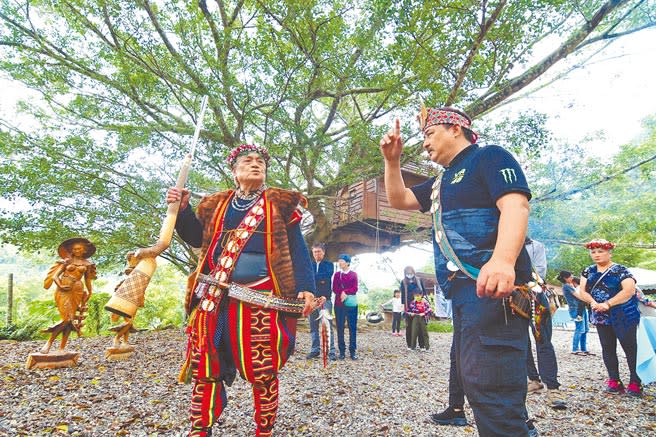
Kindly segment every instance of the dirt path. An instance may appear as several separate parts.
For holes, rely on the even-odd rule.
[[[182,436],[187,426],[187,406],[191,387],[175,383],[186,341],[179,329],[133,335],[138,352],[129,362],[106,362],[103,357],[103,350],[109,341],[108,337],[72,339],[70,348],[81,352],[80,367],[73,369],[26,371],[24,365],[27,355],[39,349],[41,342],[0,342],[0,435],[77,435],[90,436],[113,435],[149,436],[153,435]],[[431,333],[431,350],[425,353],[406,350],[403,338],[390,336],[386,331],[371,329],[358,336],[360,361],[338,361],[325,370],[318,360],[305,361],[309,340],[308,332],[299,333],[296,352],[281,374],[281,403],[276,428],[277,436],[475,436],[475,427],[437,427],[427,422],[428,414],[445,406],[447,400],[448,360],[451,335]],[[528,407],[542,436],[636,435],[644,436],[656,433],[655,386],[647,387],[645,398],[638,400],[623,396],[610,396],[602,392],[605,373],[596,334],[591,332],[589,343],[596,356],[581,357],[568,354],[572,332],[556,330],[554,334],[554,344],[559,358],[560,380],[569,402],[568,410],[557,412],[546,406],[546,394],[529,394]],[[250,386],[238,379],[228,391],[229,403],[223,417],[223,423],[215,433],[222,436],[253,436],[252,405]],[[626,364],[621,357],[621,375],[628,375]],[[468,408],[467,417],[473,424],[473,415]]]

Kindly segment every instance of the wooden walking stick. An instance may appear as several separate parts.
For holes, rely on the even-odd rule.
[[[143,307],[146,289],[151,278],[157,267],[156,258],[169,247],[172,238],[179,209],[180,201],[168,204],[167,213],[162,225],[158,241],[153,246],[136,250],[133,255],[137,263],[134,269],[118,288],[105,306],[106,310],[124,317],[134,317],[138,308]],[[207,104],[207,96],[203,96],[200,113],[197,120],[193,139],[190,151],[183,160],[176,184],[176,188],[182,190],[186,183],[198,140]]]

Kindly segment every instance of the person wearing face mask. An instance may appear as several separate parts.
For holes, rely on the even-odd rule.
[[[422,296],[427,296],[421,279],[416,276],[415,269],[411,266],[406,266],[404,269],[404,276],[400,283],[401,296],[401,300],[404,307],[405,317],[405,331],[406,343],[409,350],[411,349],[411,341],[412,321],[408,313],[409,304],[412,302],[415,290],[419,290]],[[419,339],[419,348],[425,348],[422,336]]]

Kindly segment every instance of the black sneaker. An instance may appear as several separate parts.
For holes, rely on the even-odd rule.
[[[358,356],[357,353],[354,352],[350,354],[351,361],[352,360],[358,360]]]
[[[526,424],[528,428],[528,436],[531,437],[539,437],[539,435],[538,431],[534,425],[533,420],[534,419],[530,419],[526,421]]]
[[[311,352],[306,355],[306,359],[311,359],[318,358],[320,356],[320,352],[318,351],[314,352]]]
[[[340,353],[339,356],[339,360],[343,360],[345,359],[345,355],[344,353]]]
[[[439,413],[435,413],[430,416],[432,422],[438,425],[465,426],[468,424],[463,408],[457,409],[449,405],[443,412]]]

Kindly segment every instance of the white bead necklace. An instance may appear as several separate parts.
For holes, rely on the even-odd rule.
[[[254,192],[246,193],[240,188],[237,189],[232,199],[231,204],[233,208],[238,211],[246,211],[250,209],[260,197],[267,187],[266,184],[264,184]],[[240,204],[237,199],[245,201],[249,201],[245,204]]]

